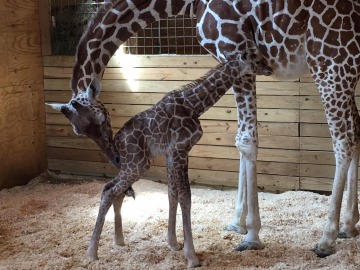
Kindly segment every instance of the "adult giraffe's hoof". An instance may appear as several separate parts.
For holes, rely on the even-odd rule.
[[[239,245],[235,247],[235,250],[238,251],[253,250],[259,250],[264,249],[265,245],[259,241],[260,242],[254,242],[242,241]]]
[[[346,239],[355,237],[359,235],[359,232],[358,231],[354,229],[354,230],[349,232],[343,231],[339,232],[338,237],[338,238],[342,239]]]
[[[316,244],[313,250],[314,253],[320,258],[324,258],[335,253],[335,248],[326,249],[321,247],[319,244]]]
[[[231,224],[230,224],[226,226],[225,229],[226,231],[230,231],[235,232],[240,234],[244,234],[244,236],[247,232],[246,228],[240,227],[242,226],[238,226]]]

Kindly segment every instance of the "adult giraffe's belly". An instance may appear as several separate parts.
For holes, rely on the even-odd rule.
[[[308,72],[308,66],[306,60],[305,48],[304,41],[304,36],[290,39],[284,38],[283,43],[279,43],[273,42],[270,43],[260,42],[257,44],[260,52],[263,56],[263,60],[267,63],[267,65],[273,69],[273,73],[272,77],[282,80],[292,80],[300,77]]]
[[[279,80],[293,80],[298,78],[302,76],[307,73],[308,73],[308,68],[305,57],[304,55],[297,55],[293,60],[293,61],[279,65],[273,66],[273,68],[271,64],[268,66],[272,67],[274,73],[273,73],[272,77]]]

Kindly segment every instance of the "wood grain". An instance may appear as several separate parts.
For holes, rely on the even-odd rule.
[[[0,58],[2,62],[0,66],[0,178],[0,189],[25,184],[42,172],[46,169],[46,148],[45,117],[43,83],[43,72],[40,41],[39,19],[38,15],[39,7],[37,0],[5,0],[0,7]]]

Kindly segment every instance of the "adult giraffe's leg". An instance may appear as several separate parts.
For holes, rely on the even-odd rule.
[[[240,154],[239,171],[238,189],[236,202],[233,221],[228,225],[227,225],[225,229],[229,231],[234,231],[238,233],[245,234],[247,233],[246,224],[247,209],[248,207],[247,203],[247,199],[246,172],[246,161],[243,155]]]
[[[235,208],[235,218],[232,225],[236,224],[239,229],[246,232],[244,239],[235,249],[239,251],[251,249],[262,249],[264,246],[260,240],[259,233],[261,226],[259,210],[257,184],[257,173],[256,166],[258,147],[256,101],[255,76],[248,75],[237,80],[233,88],[238,110],[238,116],[239,126],[235,144],[240,153],[240,162],[239,185],[237,204]],[[244,231],[244,223],[247,225]]]
[[[354,227],[358,219],[358,211],[357,200],[357,174],[356,170],[359,157],[359,117],[355,103],[355,90],[356,80],[351,81],[348,76],[347,81],[342,81],[334,82],[334,78],[335,70],[332,68],[326,71],[326,75],[323,73],[320,80],[313,67],[311,71],[319,89],[324,106],[329,127],[332,138],[336,164],[336,167],[328,215],[325,223],[322,236],[319,242],[315,247],[314,251],[320,257],[324,257],[335,253],[335,241],[339,234],[339,227],[341,204],[346,180],[348,176],[348,195],[347,212],[343,229],[345,233],[354,234]],[[343,86],[349,85],[347,89]]]
[[[338,238],[349,238],[357,236],[359,232],[355,228],[355,226],[359,220],[358,199],[358,181],[357,183],[358,175],[359,153],[359,145],[357,145],[354,151],[347,176],[347,199],[344,219],[344,223],[340,230]]]
[[[341,206],[346,179],[348,178],[348,194],[347,211],[343,228],[345,234],[354,234],[355,226],[358,216],[357,196],[357,170],[359,155],[360,129],[360,118],[355,102],[355,88],[360,76],[360,34],[355,23],[358,19],[360,10],[358,5],[352,1],[348,1],[347,6],[352,6],[349,13],[343,17],[340,5],[323,11],[313,9],[308,21],[309,25],[306,34],[306,46],[307,62],[322,99],[333,144],[336,166],[331,198],[328,214],[325,222],[322,236],[314,251],[320,257],[325,257],[335,252],[335,241],[339,234],[339,225]],[[324,27],[323,21],[319,20],[319,16],[332,18],[332,22],[329,26],[329,31],[319,31],[319,28]],[[346,27],[342,24],[334,23],[342,20],[349,20],[351,27]],[[337,39],[332,39],[335,28],[341,38]],[[333,18],[334,8],[337,14]],[[340,236],[344,234],[341,231]]]

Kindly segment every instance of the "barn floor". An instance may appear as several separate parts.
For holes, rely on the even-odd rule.
[[[186,263],[182,251],[173,252],[168,249],[166,242],[167,218],[167,185],[142,180],[134,185],[137,196],[135,201],[131,198],[126,198],[122,209],[126,246],[118,247],[113,244],[113,217],[111,208],[107,217],[100,243],[99,254],[100,260],[92,263],[87,260],[85,254],[96,218],[100,193],[104,182],[100,181],[79,181],[75,179],[54,177],[44,174],[31,181],[28,185],[0,191],[0,269],[185,269]],[[226,232],[222,229],[232,218],[236,194],[236,190],[224,191],[196,187],[192,188],[192,220],[195,249],[204,269],[359,269],[360,261],[360,238],[337,241],[338,252],[324,260],[318,258],[310,251],[320,236],[330,197],[307,192],[287,192],[279,195],[264,193],[259,194],[262,222],[261,237],[267,248],[259,251],[234,252],[234,246],[241,241],[242,235]],[[179,241],[183,239],[180,210],[179,209],[177,228]]]

